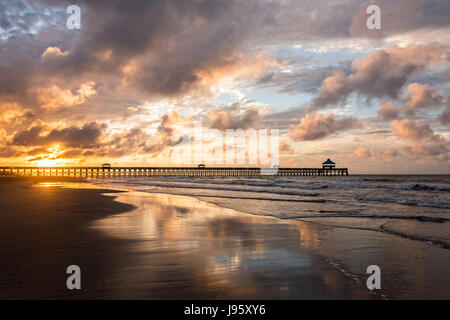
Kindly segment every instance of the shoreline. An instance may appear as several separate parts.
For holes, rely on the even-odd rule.
[[[326,224],[325,220],[319,223],[320,218],[307,219],[285,218],[257,214],[241,210],[237,212],[257,217],[264,217],[276,219],[282,222],[316,226],[322,230],[330,230],[319,237],[320,246],[312,250],[314,255],[321,256],[323,260],[344,275],[359,280],[355,281],[365,289],[365,282],[368,277],[366,268],[371,265],[379,265],[382,270],[384,282],[381,290],[376,293],[382,299],[448,299],[450,295],[450,289],[448,285],[450,281],[450,275],[447,271],[450,267],[450,251],[444,246],[440,246],[433,242],[414,239],[404,234],[409,226],[409,220],[399,220],[399,225],[403,225],[405,231],[400,234],[395,234],[381,230],[350,227]],[[199,201],[206,202],[225,209],[236,210],[233,206],[228,206],[215,202],[210,202],[207,196],[197,195],[188,195],[174,194],[180,196],[193,197]],[[159,194],[163,191],[141,191],[150,194]],[[133,190],[128,184],[124,189]]]
[[[134,209],[133,205],[115,202],[117,191],[104,189],[68,189],[54,186],[55,179],[37,179],[48,186],[36,187],[36,179],[23,179],[0,183],[0,202],[1,206],[0,225],[0,238],[2,244],[0,248],[0,299],[50,299],[83,298],[80,294],[66,289],[66,267],[76,263],[85,265],[88,270],[107,267],[108,250],[103,250],[111,245],[123,247],[125,243],[106,238],[89,230],[89,226],[92,221],[103,218],[113,213],[123,213]],[[86,272],[86,281],[95,287],[96,280]],[[80,183],[64,180],[58,179],[57,183]]]
[[[64,210],[69,210],[71,214],[65,214],[61,221],[52,221],[48,229],[53,236],[52,241],[37,242],[32,249],[23,245],[7,249],[3,248],[0,266],[5,278],[0,277],[0,297],[4,299],[38,298],[43,299],[310,299],[376,299],[423,298],[427,299],[448,298],[449,294],[445,284],[447,274],[442,272],[448,265],[448,253],[444,258],[438,249],[422,244],[412,244],[406,239],[393,241],[390,235],[373,235],[374,231],[355,230],[351,232],[309,221],[288,220],[236,211],[191,196],[127,191],[119,186],[105,187],[68,181],[69,188],[56,187],[51,183],[46,187],[30,187],[36,183],[25,179],[20,183],[12,183],[11,187],[32,191],[32,198],[53,193],[54,197],[47,197],[44,207],[33,208],[38,214],[50,210],[54,219]],[[84,286],[82,291],[70,291],[65,288],[64,264],[68,265],[75,260],[82,266]],[[367,264],[381,264],[383,272],[383,286],[381,292],[369,292],[365,286]],[[416,255],[421,260],[428,255],[441,263],[425,274],[416,274],[424,269],[415,263],[409,266],[402,264],[410,259],[410,255]],[[10,245],[17,240],[17,234],[7,228],[2,215],[2,242]],[[30,275],[27,269],[37,262],[37,273]],[[39,236],[26,235],[28,243],[39,240]],[[2,206],[15,197],[5,197],[2,191]],[[71,201],[65,203],[57,200],[60,196]],[[55,182],[55,179],[43,179],[39,182]],[[23,211],[30,207],[21,202]],[[402,260],[390,262],[397,255]],[[439,288],[429,288],[428,281]],[[408,272],[416,276],[410,281]],[[43,265],[45,258],[52,262]]]
[[[282,222],[275,218],[256,217],[215,206],[190,197],[164,195],[153,196],[144,193],[120,192],[102,188],[85,189],[76,187],[64,188],[51,186],[37,187],[31,182],[26,185],[14,183],[7,186],[1,184],[2,207],[7,214],[2,214],[2,258],[0,264],[0,298],[5,299],[269,299],[374,299],[374,295],[360,289],[357,285],[309,252],[299,247],[299,240],[306,243],[315,239],[302,239],[295,224]],[[65,288],[66,275],[65,268],[71,264],[80,264],[83,276],[82,291],[70,291]],[[126,221],[138,217],[152,217],[155,234],[148,239],[134,227],[148,224],[126,225]],[[16,203],[12,200],[19,190],[26,191],[27,199]],[[115,221],[117,231],[125,236],[120,237],[101,227],[115,225],[110,222]],[[39,207],[30,205],[38,199]],[[122,202],[126,197],[130,202]]]
[[[328,215],[323,222],[323,217],[306,216],[308,215],[288,217],[281,217],[277,215],[264,213],[262,214],[248,210],[243,210],[232,205],[216,202],[210,199],[241,199],[237,197],[223,195],[187,194],[171,192],[160,190],[148,190],[140,188],[136,190],[126,183],[124,183],[125,187],[123,190],[129,190],[139,191],[151,194],[168,194],[178,196],[187,196],[216,205],[221,208],[232,209],[247,214],[263,217],[271,217],[286,221],[297,221],[316,224],[324,227],[339,228],[351,230],[361,230],[377,232],[401,238],[419,242],[439,248],[449,250],[450,248],[450,242],[441,235],[445,234],[445,229],[440,234],[436,234],[436,228],[427,234],[428,237],[423,237],[412,234],[408,234],[407,230],[399,230],[386,228],[382,223],[377,228],[371,227],[362,227],[336,223],[330,223],[329,218],[335,218],[338,223],[342,215],[335,215],[337,216]],[[444,224],[450,222],[450,218],[438,217],[432,218],[421,215],[404,217],[400,216],[389,216],[366,215],[358,218],[375,219],[380,221],[397,220],[405,224],[412,220],[420,221],[424,224],[428,222]],[[278,199],[275,201],[299,203],[323,203],[327,200],[304,199],[306,200],[290,199]],[[104,183],[93,179],[92,183],[114,189],[118,184]],[[274,199],[269,198],[258,198],[246,197],[245,200],[270,201]]]

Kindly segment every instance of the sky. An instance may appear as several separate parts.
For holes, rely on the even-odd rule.
[[[329,157],[340,167],[348,167],[351,173],[450,174],[450,27],[450,2],[446,0],[341,0],[337,1],[245,0],[162,0],[155,1],[81,0],[70,1],[36,0],[0,0],[0,166],[96,166],[107,163],[117,166],[147,166],[196,165],[209,159],[185,156],[175,160],[175,149],[197,133],[199,122],[205,132],[204,147],[223,145],[220,137],[230,130],[279,132],[279,163],[281,167],[318,167]],[[380,7],[380,29],[368,29],[367,20],[373,15],[366,10],[371,4]],[[67,27],[74,11],[66,12],[70,4],[80,7],[80,28]]]

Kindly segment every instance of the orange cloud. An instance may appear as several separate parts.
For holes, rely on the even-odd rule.
[[[398,94],[403,87],[413,76],[422,72],[432,66],[448,63],[445,54],[450,48],[449,46],[436,44],[430,44],[426,45],[409,45],[405,47],[393,46],[386,49],[379,50],[362,59],[353,60],[351,73],[347,74],[342,70],[335,71],[332,76],[326,78],[319,89],[319,93],[313,100],[309,108],[311,111],[318,110],[343,101],[352,93],[363,95],[369,98],[379,98],[388,97],[394,99],[398,98]]]
[[[339,119],[333,114],[329,113],[322,115],[314,113],[310,113],[301,119],[299,124],[297,126],[291,125],[289,128],[289,136],[295,141],[317,140],[338,132],[352,129],[358,127],[359,123],[356,119],[347,117]]]
[[[210,127],[221,130],[230,129],[246,129],[250,128],[255,125],[258,120],[262,117],[263,113],[262,111],[256,108],[249,108],[239,113],[232,112],[231,110],[229,111],[211,112],[208,116],[211,122]]]
[[[391,121],[391,125],[393,133],[397,136],[403,139],[409,140],[414,142],[418,142],[426,138],[434,137],[434,132],[427,124],[423,124],[418,121],[408,120],[410,119],[404,119],[402,120],[395,120]]]
[[[372,153],[368,148],[364,147],[359,147],[355,149],[353,153],[353,156],[357,158],[367,158],[372,157]]]
[[[95,85],[95,81],[90,81],[80,85],[79,89],[77,90],[77,94],[73,94],[71,90],[61,90],[58,86],[54,85],[50,87],[46,88],[36,88],[35,91],[38,97],[38,102],[41,108],[51,110],[55,110],[61,107],[68,107],[84,103],[88,98],[96,94]]]
[[[295,153],[291,146],[287,141],[283,140],[280,143],[279,147],[279,151],[281,152],[285,152],[289,154]]]
[[[386,157],[393,158],[391,157],[396,157],[398,154],[398,152],[394,149],[386,149],[385,151],[384,149],[383,155]]]
[[[430,144],[424,145],[419,144],[411,146],[408,146],[404,148],[402,153],[406,156],[410,157],[435,156],[440,160],[446,160],[449,158],[449,154],[448,143],[438,143],[434,144]]]
[[[410,93],[404,95],[404,99],[407,100],[405,104],[408,113],[412,114],[420,109],[424,109],[431,108],[442,105],[444,101],[444,97],[440,96],[436,89],[431,89],[428,85],[424,85],[417,83],[412,83],[408,85],[408,90]]]
[[[403,149],[403,155],[410,157],[435,156],[441,160],[445,160],[448,158],[449,148],[449,142],[442,136],[434,133],[432,129],[427,124],[419,123],[421,122],[407,119],[401,120],[393,120],[391,123],[393,133],[400,138],[414,142],[412,146],[408,146]]]
[[[381,107],[377,112],[377,114],[385,120],[388,120],[397,119],[399,115],[400,110],[388,102],[386,101],[381,101]]]
[[[48,58],[60,56],[64,56],[68,54],[68,51],[62,52],[60,48],[56,47],[49,47],[42,53],[41,58]]]

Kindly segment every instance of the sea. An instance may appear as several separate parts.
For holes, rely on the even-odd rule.
[[[269,176],[245,178],[239,177],[149,177],[105,178],[93,181],[97,185],[120,188],[150,193],[161,193],[190,196],[227,208],[250,214],[309,222],[337,228],[375,231],[426,243],[430,245],[450,250],[450,175],[351,175],[349,176],[315,176],[287,177]]]

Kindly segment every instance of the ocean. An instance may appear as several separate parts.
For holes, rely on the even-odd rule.
[[[214,178],[179,177],[158,177],[99,179],[93,183],[151,193],[162,193],[191,196],[224,207],[250,214],[310,222],[337,228],[375,231],[426,243],[430,245],[450,249],[450,175],[351,175],[343,177],[272,177],[248,178],[236,177]]]

